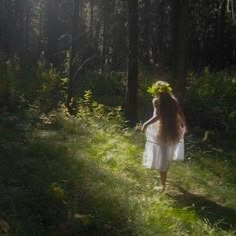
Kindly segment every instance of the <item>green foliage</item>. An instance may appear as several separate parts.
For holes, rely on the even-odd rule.
[[[20,111],[26,108],[30,105],[34,110],[38,110],[43,112],[47,112],[55,108],[59,102],[64,102],[66,98],[67,88],[67,83],[68,79],[66,76],[62,76],[62,73],[57,72],[55,68],[51,65],[47,63],[43,60],[38,61],[37,65],[30,67],[27,65],[21,65],[18,61],[10,60],[3,64],[1,66],[0,102],[1,106],[5,107],[13,112]]]
[[[55,108],[59,102],[62,102],[66,100],[67,92],[67,86],[68,78],[66,77],[62,77],[52,65],[48,65],[45,61],[39,61],[38,64],[36,77],[37,75],[39,82],[40,86],[36,94],[36,98],[35,102],[39,105],[41,111],[43,112],[47,112]]]
[[[236,107],[235,103],[236,97],[236,89],[235,72],[226,71],[209,73],[207,67],[201,75],[197,75],[193,73],[189,74],[187,81],[186,107],[186,111],[190,120],[196,121],[200,123],[199,126],[206,121],[214,126],[220,125],[226,127],[223,129],[232,128],[235,123],[235,115]]]
[[[25,93],[25,89],[26,90],[32,86],[32,81],[30,78],[25,85],[25,87],[23,90],[23,80],[27,77],[26,81],[31,75],[30,70],[29,72],[24,74],[20,65],[13,61],[9,60],[4,64],[1,64],[1,73],[0,94],[0,103],[1,107],[4,107],[9,109],[10,110],[19,110],[26,107],[27,103],[28,103],[28,99]],[[22,80],[19,79],[22,78]]]
[[[102,76],[97,73],[89,72],[85,73],[81,73],[80,77],[78,81],[78,85],[74,84],[77,89],[78,93],[78,97],[79,97],[83,96],[84,92],[84,91],[91,90],[93,93],[93,95],[97,102],[104,104],[108,106],[120,106],[124,104],[125,95],[126,91],[126,73],[111,73],[111,75],[107,78],[102,77]]]
[[[150,87],[149,86],[147,92],[151,94],[153,96],[155,96],[161,93],[168,93],[172,92],[172,89],[168,83],[163,81],[159,81],[157,82]]]
[[[60,105],[56,110],[43,114],[37,126],[31,129],[30,135],[25,130],[25,125],[19,126],[19,120],[13,120],[7,127],[5,123],[9,120],[8,113],[1,121],[1,128],[6,135],[1,137],[0,171],[1,187],[5,188],[0,197],[1,203],[11,208],[1,208],[1,217],[11,225],[13,235],[50,235],[62,232],[68,235],[173,235],[233,235],[235,227],[231,229],[223,227],[224,221],[232,223],[227,217],[223,220],[219,214],[214,218],[198,205],[197,199],[201,199],[200,195],[215,202],[222,210],[226,207],[236,208],[234,197],[236,190],[233,184],[235,179],[234,168],[228,158],[221,158],[222,153],[214,150],[210,153],[200,152],[196,141],[187,142],[187,160],[184,164],[180,163],[171,165],[170,176],[170,189],[167,195],[158,192],[153,188],[156,184],[157,171],[145,170],[141,165],[141,161],[144,142],[144,137],[136,130],[127,129],[121,115],[120,107],[112,109],[92,100],[92,92],[86,91],[83,97],[79,101],[79,112],[74,116],[69,116],[66,106]],[[177,185],[192,193],[191,198],[193,202],[187,203],[186,194],[179,191]],[[14,207],[9,203],[13,201]]]

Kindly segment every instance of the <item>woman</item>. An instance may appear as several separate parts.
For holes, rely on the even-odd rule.
[[[143,157],[143,165],[147,168],[157,169],[160,170],[160,173],[162,188],[165,192],[167,175],[169,165],[169,161],[174,160],[184,160],[184,135],[187,131],[186,121],[185,120],[184,115],[177,100],[172,93],[172,89],[168,83],[163,81],[157,81],[148,91],[154,95],[153,104],[154,110],[153,117],[144,123],[142,127],[142,131],[146,133],[146,142],[145,149]]]

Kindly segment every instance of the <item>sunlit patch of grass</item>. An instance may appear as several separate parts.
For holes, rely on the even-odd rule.
[[[230,160],[226,160],[223,156],[222,159],[218,158],[217,159],[208,155],[204,155],[202,152],[201,156],[196,155],[196,160],[182,164],[177,163],[173,165],[170,172],[170,176],[178,176],[177,181],[184,185],[184,187],[192,191],[209,197],[222,204],[226,206],[230,206],[236,208],[236,203],[234,197],[236,193],[236,187],[234,183],[230,181],[230,177],[232,177],[233,173],[236,173],[236,168],[230,164]],[[227,196],[232,196],[232,198],[228,198]]]
[[[121,190],[120,195],[123,191],[127,193],[123,199],[131,199],[131,202],[136,202],[138,212],[140,213],[135,220],[136,224],[135,226],[138,233],[148,235],[203,235],[231,235],[219,229],[210,226],[207,221],[200,219],[193,209],[189,208],[180,208],[174,204],[176,203],[153,189],[155,182],[154,177],[158,174],[154,171],[144,170],[141,166],[141,162],[143,143],[133,141],[131,134],[127,139],[126,136],[119,133],[114,134],[109,132],[93,133],[86,142],[78,146],[79,152],[84,151],[84,155],[94,160],[110,172],[109,176],[115,175],[119,180],[117,184],[116,181],[108,182],[104,182],[99,186],[105,189],[109,186],[115,186]],[[201,164],[193,163],[181,163],[173,164],[171,168],[170,178],[175,182],[181,184],[188,189],[207,196],[210,194],[206,191],[211,184],[214,185],[211,181],[216,181],[213,174],[202,169]],[[96,191],[96,187],[91,188]],[[99,181],[98,178],[93,181]],[[203,175],[197,175],[203,173]]]

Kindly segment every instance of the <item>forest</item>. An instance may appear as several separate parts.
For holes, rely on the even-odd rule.
[[[236,91],[236,0],[24,0],[0,0],[0,190],[0,235],[27,236],[114,236],[118,235],[161,236],[177,236],[190,235],[231,236],[236,235]],[[185,161],[171,163],[168,174],[167,191],[163,194],[154,188],[160,183],[159,173],[155,170],[145,169],[142,165],[145,137],[141,130],[142,125],[153,113],[152,97],[147,91],[158,80],[170,83],[187,119],[188,131],[185,137]]]

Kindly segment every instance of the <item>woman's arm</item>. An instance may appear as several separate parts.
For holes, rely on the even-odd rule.
[[[157,115],[155,115],[152,117],[147,121],[143,124],[142,128],[142,132],[145,132],[146,129],[149,124],[156,122],[159,118]]]
[[[153,102],[154,112],[154,113],[152,117],[147,121],[143,124],[142,128],[142,132],[146,132],[145,131],[148,125],[153,123],[157,121],[159,118],[157,106],[158,100],[156,97],[154,100],[153,98],[152,104]]]

